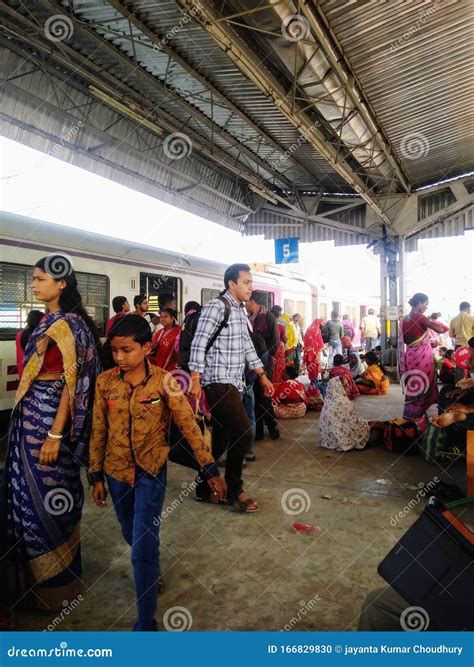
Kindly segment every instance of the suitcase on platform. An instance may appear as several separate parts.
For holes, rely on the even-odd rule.
[[[423,608],[429,616],[431,628],[444,631],[465,630],[474,630],[474,533],[453,514],[450,510],[474,502],[474,498],[460,500],[443,505],[432,496],[423,512],[379,565],[378,572],[396,591],[412,605]]]

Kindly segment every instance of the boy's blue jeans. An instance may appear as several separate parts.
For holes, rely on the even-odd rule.
[[[160,522],[166,489],[167,469],[165,464],[155,478],[137,466],[136,473],[136,481],[133,487],[106,474],[107,484],[122,531],[123,537],[132,548],[131,557],[133,567],[136,592],[138,619],[133,627],[133,631],[147,631],[156,630],[155,614],[157,605],[158,579],[160,574],[159,555],[159,538]]]

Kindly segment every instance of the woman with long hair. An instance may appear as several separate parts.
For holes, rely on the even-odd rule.
[[[60,608],[65,600],[70,600],[77,595],[81,573],[80,536],[79,527],[83,503],[83,491],[80,475],[80,465],[87,462],[95,379],[101,369],[99,360],[100,340],[94,324],[82,304],[73,267],[66,255],[54,254],[37,261],[34,269],[32,286],[36,301],[44,301],[48,312],[31,334],[25,349],[24,368],[11,418],[5,472],[7,538],[11,553],[15,558],[16,592],[20,598],[29,590],[33,591],[32,600],[48,609]]]
[[[179,366],[179,359],[178,338],[181,331],[181,326],[176,323],[177,315],[176,311],[170,308],[162,308],[160,311],[160,321],[162,328],[153,336],[152,350],[149,356],[151,363],[169,372],[176,370]]]
[[[424,315],[428,307],[429,299],[427,295],[422,293],[415,293],[409,301],[411,312],[401,320],[399,331],[399,338],[398,355],[400,381],[405,397],[403,417],[410,419],[415,419],[423,416],[430,406],[437,403],[439,394],[430,336],[428,330],[432,330],[441,334],[449,329],[440,322],[433,321]]]

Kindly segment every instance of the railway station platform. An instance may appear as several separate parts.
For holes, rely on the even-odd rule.
[[[421,512],[424,504],[419,488],[437,478],[463,488],[465,471],[463,462],[450,463],[443,469],[418,457],[397,457],[380,447],[344,453],[326,450],[319,446],[318,413],[311,412],[299,420],[280,420],[281,439],[255,444],[257,460],[247,466],[243,473],[246,490],[260,503],[258,514],[239,514],[226,507],[197,504],[192,497],[193,472],[169,463],[168,487],[161,533],[162,573],[166,587],[159,600],[158,627],[163,630],[163,616],[172,609],[176,619],[191,630],[251,631],[256,630],[356,630],[359,611],[366,594],[384,583],[377,573],[377,565]],[[135,619],[134,590],[129,547],[123,542],[110,500],[105,511],[94,506],[88,489],[82,526],[83,588],[80,600],[69,604],[67,612],[41,613],[17,609],[15,621],[16,630],[58,629],[123,631],[130,629]],[[358,414],[364,418],[382,420],[400,416],[403,401],[399,385],[392,385],[388,396],[361,396],[355,403]],[[293,523],[306,523],[317,527],[314,533],[296,534]],[[294,511],[304,509],[300,514],[289,514],[284,508]]]

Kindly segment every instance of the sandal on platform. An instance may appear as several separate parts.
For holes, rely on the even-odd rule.
[[[232,507],[237,511],[247,513],[253,513],[259,510],[258,506],[256,502],[250,498],[247,498],[244,500],[237,499],[232,503]]]

